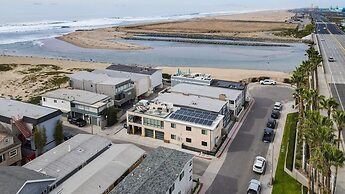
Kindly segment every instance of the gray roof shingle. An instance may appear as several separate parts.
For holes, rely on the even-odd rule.
[[[112,190],[109,194],[148,194],[146,193],[155,194],[165,194],[176,180],[186,164],[188,162],[193,158],[193,155],[183,152],[167,148],[162,147],[158,147],[131,173]]]

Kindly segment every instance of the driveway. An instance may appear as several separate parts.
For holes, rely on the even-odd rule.
[[[215,179],[212,184],[208,189],[206,193],[213,194],[226,194],[245,193],[249,182],[252,178],[259,179],[261,176],[252,172],[252,165],[254,160],[257,155],[266,156],[268,151],[269,144],[261,141],[263,130],[270,115],[273,105],[275,101],[287,102],[293,100],[292,95],[294,89],[284,86],[263,86],[255,84],[250,87],[249,92],[251,96],[256,100],[252,108],[248,114],[244,122],[231,145],[228,147],[226,158]],[[283,124],[278,121],[279,125]]]

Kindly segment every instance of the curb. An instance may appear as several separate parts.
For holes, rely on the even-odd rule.
[[[247,118],[247,116],[252,107],[255,102],[254,98],[251,102],[251,103],[246,110],[246,111],[240,121],[238,121],[236,127],[232,128],[235,129],[231,131],[233,131],[230,136],[229,136],[227,141],[226,144],[221,152],[218,156],[215,157],[220,158],[225,150],[226,149],[228,148],[230,142],[233,138],[234,135],[237,134],[237,133],[239,129],[242,125],[242,121],[246,118]]]

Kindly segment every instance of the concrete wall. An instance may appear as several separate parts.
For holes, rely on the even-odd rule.
[[[71,111],[70,102],[71,101],[62,100],[43,96],[41,100],[42,107],[43,106],[49,107],[53,108],[61,110],[61,111],[66,113]]]
[[[135,96],[137,97],[142,95],[146,93],[150,90],[150,78],[147,76],[141,79],[134,82],[135,92],[136,92]]]
[[[151,82],[151,86],[152,88],[156,88],[158,86],[162,85],[162,70],[158,70],[150,76]]]
[[[192,183],[193,178],[193,174],[192,176],[193,170],[193,159],[190,160],[190,161],[185,164],[184,169],[180,172],[179,176],[183,172],[184,175],[180,182],[180,176],[175,180],[174,185],[174,189],[172,193],[173,194],[179,194],[180,191],[181,193],[182,194],[188,194],[192,193],[193,185],[193,181]],[[166,193],[166,194],[170,194],[169,189]]]

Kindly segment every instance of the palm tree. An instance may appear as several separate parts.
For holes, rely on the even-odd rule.
[[[334,98],[323,98],[320,100],[320,104],[321,108],[327,110],[328,119],[329,117],[330,119],[332,109],[333,109],[337,108],[339,104],[337,102]]]
[[[341,132],[344,127],[345,123],[345,112],[341,110],[334,110],[332,115],[333,119],[336,124],[338,132],[338,137],[337,146],[338,150],[340,148],[341,138]]]

